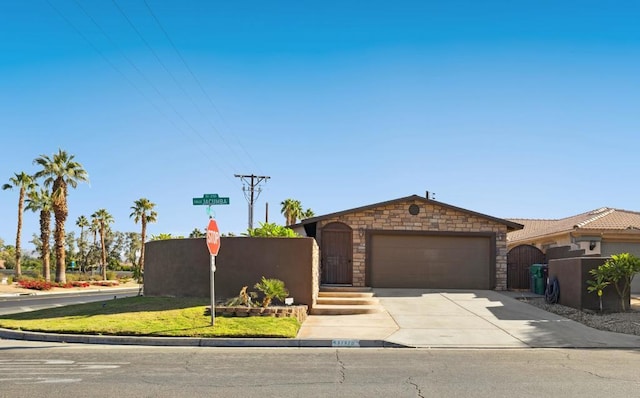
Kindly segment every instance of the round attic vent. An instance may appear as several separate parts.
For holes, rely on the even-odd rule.
[[[411,204],[408,210],[411,215],[415,215],[414,216],[419,214],[420,210],[419,206],[415,204]]]

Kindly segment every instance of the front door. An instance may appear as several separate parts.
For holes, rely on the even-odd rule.
[[[352,284],[353,269],[352,264],[353,249],[352,248],[352,229],[345,224],[337,222],[329,224],[323,228],[321,240],[321,284]]]

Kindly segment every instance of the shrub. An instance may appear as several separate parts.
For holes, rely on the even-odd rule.
[[[620,299],[621,307],[622,311],[626,311],[626,306],[627,302],[626,298],[630,291],[630,285],[635,275],[640,272],[640,259],[628,253],[613,255],[606,262],[590,272],[594,276],[595,280],[590,283],[589,291],[600,291],[605,287],[603,286],[599,289],[593,287],[599,284],[603,285],[608,284],[613,285]]]
[[[251,300],[257,298],[257,294],[254,292],[247,292],[248,286],[245,286],[240,290],[239,295],[226,301],[225,305],[230,306],[244,306],[251,307],[256,304]]]
[[[17,284],[22,288],[30,289],[35,290],[49,290],[55,287],[53,283],[42,280],[36,280],[30,279],[32,280],[22,279]]]
[[[33,269],[29,269],[31,270],[27,270],[22,273],[23,277],[26,277],[37,280],[43,278],[43,274],[39,271],[41,270]]]
[[[117,273],[114,271],[107,271],[106,274],[107,280],[116,280],[117,278]]]
[[[272,223],[266,223],[260,222],[258,228],[248,229],[246,235],[252,237],[299,237],[292,229]]]
[[[271,302],[275,298],[282,301],[287,297],[289,293],[285,286],[284,282],[280,280],[276,279],[268,279],[263,276],[261,282],[257,283],[254,287],[255,288],[263,293],[264,297],[262,305],[263,307],[267,307]]]

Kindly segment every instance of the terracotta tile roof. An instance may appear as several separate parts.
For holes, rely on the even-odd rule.
[[[524,225],[524,229],[509,232],[506,239],[511,242],[540,237],[553,234],[575,230],[621,230],[636,229],[640,230],[640,213],[621,209],[617,209],[605,207],[562,219],[549,220],[541,219],[509,219],[509,221],[515,222]]]

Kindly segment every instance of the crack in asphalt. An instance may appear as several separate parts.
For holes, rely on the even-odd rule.
[[[411,378],[408,378],[406,381],[407,383],[415,388],[417,397],[421,398],[425,398],[425,397],[422,393],[420,386],[417,383],[413,382]]]
[[[339,378],[338,384],[342,384],[344,383],[346,378],[345,371],[345,366],[339,356],[339,353],[336,349],[336,358],[338,366]]]

